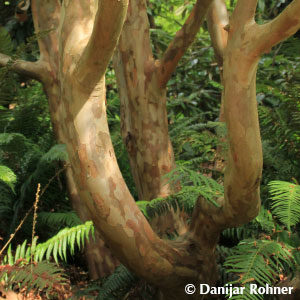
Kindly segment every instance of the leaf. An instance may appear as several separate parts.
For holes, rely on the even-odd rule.
[[[14,188],[17,180],[17,178],[15,174],[11,169],[6,166],[2,165],[0,165],[0,180],[1,180],[7,184],[11,189],[14,193],[16,193],[15,192]]]
[[[8,32],[4,27],[0,27],[0,53],[6,54],[7,55],[11,55],[13,51],[13,45],[10,36]]]
[[[293,265],[292,256],[290,252],[292,248],[276,241],[247,239],[240,242],[234,249],[233,254],[226,258],[224,265],[227,269],[226,273],[233,272],[239,274],[240,278],[232,283],[244,283],[254,279],[262,286],[268,283],[270,285],[275,282],[277,274],[283,270],[286,266],[290,267]],[[285,267],[283,264],[284,261]]]
[[[271,206],[274,214],[278,216],[281,222],[286,225],[289,231],[291,230],[291,226],[295,226],[299,222],[300,218],[300,186],[295,184],[283,181],[272,181],[268,184],[271,197],[271,199],[273,202]]]

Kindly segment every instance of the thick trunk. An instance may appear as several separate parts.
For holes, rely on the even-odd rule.
[[[173,150],[168,133],[168,124],[166,106],[166,90],[158,87],[157,82],[157,78],[154,73],[145,84],[145,73],[150,72],[149,69],[156,69],[154,61],[150,59],[146,68],[138,69],[135,70],[135,77],[132,82],[130,70],[126,71],[126,75],[121,74],[120,68],[124,67],[124,60],[128,61],[128,65],[145,65],[136,62],[137,57],[121,51],[115,54],[115,68],[118,79],[121,104],[121,133],[129,156],[131,169],[140,200],[150,200],[154,198],[167,196],[172,193],[173,189],[163,177],[166,174],[172,170],[175,166]]]
[[[268,48],[296,31],[300,26],[300,20],[293,12],[300,9],[300,0],[293,1],[280,16],[268,24],[258,25],[254,22],[256,0],[239,0],[230,21],[228,41],[224,54],[224,105],[225,119],[228,129],[229,154],[227,169],[225,173],[225,198],[217,200],[221,207],[217,209],[204,199],[199,198],[194,211],[191,224],[188,231],[182,232],[178,238],[172,241],[163,240],[156,235],[136,204],[125,183],[118,167],[110,137],[106,116],[105,85],[104,74],[125,17],[127,0],[114,1],[108,0],[99,1],[99,7],[92,0],[87,2],[63,1],[64,9],[60,19],[59,87],[60,97],[54,104],[53,111],[57,113],[61,132],[67,147],[79,198],[83,201],[95,225],[116,256],[130,269],[149,282],[159,287],[165,299],[204,299],[197,292],[192,296],[185,293],[184,288],[186,284],[193,284],[197,287],[200,283],[215,284],[217,272],[215,258],[215,249],[220,232],[225,228],[242,224],[251,220],[257,213],[260,205],[259,192],[259,183],[262,165],[262,158],[255,93],[255,79],[257,63],[260,55]],[[163,64],[158,67],[159,81],[162,87],[178,59],[177,55],[172,56],[169,51],[162,60]],[[147,78],[146,83],[155,87],[154,91],[158,92],[152,72],[148,73],[143,71]],[[147,60],[143,70],[151,70],[157,66],[152,60]],[[149,100],[140,108],[141,112],[147,107],[150,115],[153,103]],[[271,42],[265,36],[273,31]],[[137,77],[133,76],[130,82],[136,84]],[[173,46],[178,45],[179,41],[175,39]],[[159,100],[162,93],[155,95]],[[212,299],[212,295],[207,295],[207,299]],[[144,6],[139,2],[143,12]]]
[[[147,6],[146,1],[130,0],[127,16],[114,58],[114,63],[121,101],[121,128],[122,136],[128,152],[133,176],[140,200],[150,200],[154,198],[167,196],[178,189],[169,185],[163,176],[172,170],[175,165],[173,151],[168,132],[168,124],[166,102],[166,85],[179,60],[193,41],[201,25],[211,0],[197,1],[190,15],[181,29],[179,30],[160,60],[154,60],[149,33],[150,28],[147,13]]]
[[[89,242],[85,244],[84,252],[88,266],[90,280],[91,279],[95,280],[112,274],[116,267],[119,263],[117,259],[113,256],[110,250],[104,242],[98,230],[95,230],[95,240],[93,240],[91,236]],[[92,217],[84,202],[80,198],[78,194],[77,188],[74,181],[72,171],[69,167],[66,172],[66,176],[68,185],[69,195],[74,209],[77,213],[81,220],[84,222],[92,219]]]
[[[90,238],[89,242],[85,244],[84,252],[87,264],[90,279],[95,280],[112,274],[119,262],[113,255],[103,240],[97,229],[95,231],[95,240]],[[49,103],[51,119],[56,139],[58,143],[65,143],[66,139],[63,133],[60,120],[60,115],[61,111],[59,99],[59,86],[52,81],[52,83],[48,82],[44,86]],[[81,220],[84,222],[92,219],[92,217],[84,202],[80,198],[71,169],[67,168],[65,175],[66,177],[68,193],[73,208]]]
[[[158,86],[157,72],[158,64],[154,61],[151,48],[149,33],[149,24],[147,14],[145,1],[130,0],[126,21],[123,27],[118,46],[115,53],[114,64],[118,84],[121,103],[121,133],[129,155],[130,163],[133,176],[140,200],[150,200],[157,197],[164,197],[170,194],[172,190],[171,188],[162,177],[173,169],[174,165],[174,156],[168,133],[168,124],[166,106],[166,89]]]
[[[38,40],[40,52],[40,60],[31,67],[16,64],[15,67],[26,70],[26,74],[42,82],[46,94],[48,99],[51,119],[55,136],[58,143],[65,143],[66,139],[61,126],[62,113],[60,97],[60,83],[58,78],[59,72],[59,36],[58,31],[61,8],[59,1],[53,0],[48,3],[48,7],[41,1],[36,0],[31,3],[34,22],[36,32],[41,32],[49,30],[50,28],[55,29]],[[95,233],[95,242],[92,238],[86,245],[84,250],[89,272],[90,279],[97,279],[111,274],[114,270],[118,263],[117,259],[112,256],[111,252],[105,244],[96,228]],[[73,176],[71,169],[67,169],[66,173],[67,185],[72,206],[82,221],[92,220],[92,217],[84,202],[79,197],[76,185]]]

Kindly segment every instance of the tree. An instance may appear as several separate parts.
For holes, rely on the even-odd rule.
[[[64,1],[62,7],[58,1],[41,2],[36,0],[31,4],[37,31],[54,25],[57,29],[39,40],[41,59],[35,63],[16,61],[12,67],[13,70],[25,73],[43,82],[48,95],[52,119],[58,138],[66,144],[71,162],[77,196],[84,204],[96,227],[119,260],[139,276],[158,287],[165,299],[185,299],[184,285],[188,283],[206,283],[214,286],[217,276],[215,252],[220,232],[226,228],[240,225],[248,222],[257,215],[260,207],[259,189],[262,167],[262,154],[256,103],[256,70],[260,57],[273,46],[295,33],[300,27],[300,19],[296,12],[300,9],[300,0],[293,0],[278,17],[267,23],[259,25],[254,20],[257,0],[239,0],[227,25],[228,39],[222,53],[223,62],[224,106],[224,116],[228,132],[228,142],[229,146],[227,164],[224,181],[225,192],[223,197],[216,200],[220,207],[215,207],[200,196],[195,206],[191,223],[185,232],[173,241],[163,240],[155,233],[137,206],[126,185],[117,164],[108,129],[105,108],[105,70],[117,43],[126,14],[127,4],[126,0],[88,2]],[[169,72],[162,70],[161,76],[149,78],[156,88],[168,78]],[[134,10],[138,8],[144,13],[144,1],[140,1],[135,7],[128,6]],[[0,55],[1,65],[7,65],[9,57]]]
[[[59,60],[59,30],[58,26],[60,21],[60,16],[63,9],[59,1],[49,1],[46,6],[40,1],[31,1],[31,8],[34,21],[35,30],[38,36],[38,41],[40,53],[40,59],[36,62],[31,62],[19,60],[15,62],[12,68],[14,71],[40,81],[43,85],[44,90],[48,98],[54,132],[57,142],[62,143],[66,141],[62,126],[60,106],[63,104],[60,101]],[[108,275],[113,271],[116,264],[118,263],[115,257],[113,257],[101,238],[99,232],[95,232],[96,241],[88,243],[85,251],[89,268],[89,274],[92,279],[96,279],[103,276]],[[72,170],[69,167],[66,171],[66,176],[70,198],[73,206],[82,221],[86,221],[91,219],[91,215],[86,207],[79,197]],[[8,56],[1,54],[1,65],[5,65],[11,60]],[[68,29],[69,25],[65,25],[64,29]],[[88,26],[86,23],[83,27]]]
[[[173,192],[171,187],[163,176],[172,170],[175,166],[173,150],[168,133],[168,124],[166,102],[166,86],[180,59],[193,41],[204,19],[211,0],[198,0],[183,26],[177,33],[167,49],[160,59],[155,59],[152,50],[149,33],[150,25],[148,19],[146,1],[138,1],[134,0],[129,2],[129,7],[126,19],[114,58],[114,63],[121,101],[121,129],[123,140],[126,146],[130,161],[132,172],[140,200],[150,200],[155,198],[168,196]]]

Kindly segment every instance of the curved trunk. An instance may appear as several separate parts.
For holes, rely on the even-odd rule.
[[[171,171],[175,166],[174,155],[168,132],[168,123],[166,103],[166,86],[181,57],[192,43],[203,21],[211,0],[198,0],[189,16],[182,27],[177,33],[160,60],[154,60],[149,33],[150,28],[147,13],[147,6],[146,1],[130,0],[127,16],[114,57],[114,64],[121,102],[121,133],[129,155],[131,169],[140,200],[150,200],[154,198],[167,196],[177,191],[177,187],[172,187],[163,176]]]
[[[264,25],[257,25],[254,20],[257,0],[239,0],[230,21],[228,41],[224,54],[224,105],[225,119],[228,129],[229,156],[225,177],[225,194],[223,199],[218,199],[221,208],[214,207],[207,201],[199,197],[196,205],[189,230],[181,233],[178,238],[172,241],[164,240],[157,236],[137,206],[126,185],[119,170],[111,141],[107,122],[105,96],[105,69],[110,59],[124,20],[127,6],[127,0],[113,1],[109,0],[96,1],[63,1],[64,9],[61,15],[58,88],[60,97],[53,100],[52,115],[60,121],[58,128],[67,147],[79,198],[83,202],[95,225],[118,259],[139,276],[160,288],[164,299],[204,299],[197,291],[193,296],[185,294],[184,288],[187,283],[197,285],[206,283],[214,287],[217,272],[215,257],[215,250],[220,232],[225,228],[240,225],[249,221],[257,215],[260,204],[259,187],[262,165],[262,155],[255,92],[255,81],[257,64],[260,56],[270,47],[292,34],[300,27],[300,19],[293,13],[300,9],[300,0],[294,0],[279,17]],[[165,83],[178,57],[167,51],[158,70],[161,87]],[[146,72],[148,84],[156,86],[153,75]],[[146,64],[144,70],[152,70],[155,64]],[[178,35],[169,49],[173,50],[178,41]],[[152,103],[147,108],[151,114]],[[212,295],[208,294],[207,298],[212,300]],[[196,1],[202,4],[207,1]]]
[[[61,104],[60,97],[59,66],[59,50],[58,52],[59,41],[58,30],[61,7],[58,0],[51,1],[51,14],[49,14],[49,7],[45,7],[42,1],[35,0],[31,3],[35,28],[37,32],[42,32],[54,28],[51,32],[38,40],[40,51],[40,60],[46,66],[42,74],[39,78],[43,84],[43,87],[48,99],[51,120],[56,140],[59,143],[65,143],[66,139],[63,132],[61,124]],[[92,238],[86,244],[84,250],[89,272],[90,279],[97,279],[111,274],[119,263],[115,257],[111,253],[105,244],[96,228],[95,233],[95,242]],[[66,172],[67,187],[72,206],[82,221],[92,220],[92,217],[83,201],[79,197],[77,189],[71,169],[69,167]]]

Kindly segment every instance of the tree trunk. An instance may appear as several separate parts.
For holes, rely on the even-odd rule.
[[[254,18],[257,0],[239,0],[230,20],[227,46],[224,50],[224,110],[225,120],[228,130],[229,155],[225,177],[225,190],[224,197],[216,200],[221,207],[213,206],[203,198],[198,199],[188,231],[182,232],[177,239],[171,241],[158,238],[137,206],[124,181],[118,167],[110,137],[106,115],[105,86],[104,73],[119,36],[127,8],[127,0],[104,0],[96,2],[64,1],[60,22],[59,77],[59,102],[55,109],[58,113],[62,133],[66,144],[79,197],[85,204],[95,225],[118,259],[140,277],[160,288],[163,299],[212,299],[212,295],[200,295],[198,291],[193,295],[187,295],[184,289],[187,284],[193,284],[197,287],[201,283],[206,283],[214,287],[217,273],[215,257],[215,250],[220,233],[223,229],[247,223],[257,215],[260,205],[259,188],[262,166],[262,155],[255,92],[255,80],[257,64],[260,56],[272,46],[296,32],[300,25],[300,19],[296,13],[300,8],[300,0],[294,0],[279,16],[269,23],[261,25],[255,23]],[[163,86],[172,69],[170,63],[175,56],[167,55],[159,67],[158,83]],[[153,76],[146,83],[152,84]]]
[[[35,31],[37,35],[41,35],[38,41],[40,52],[40,61],[32,63],[33,62],[18,61],[13,65],[12,69],[20,73],[28,76],[39,81],[43,84],[44,91],[48,99],[51,119],[55,137],[57,142],[64,144],[66,139],[62,130],[61,121],[61,112],[59,72],[59,43],[58,30],[61,11],[61,6],[59,0],[51,0],[45,5],[42,1],[34,0],[31,3],[32,13],[34,21]],[[97,279],[111,274],[119,263],[106,246],[99,233],[96,228],[95,235],[95,241],[92,239],[86,244],[84,249],[88,267],[90,279]],[[71,170],[67,168],[66,175],[68,192],[71,203],[75,211],[83,222],[92,219],[91,215],[85,205],[83,201],[79,198],[76,185],[74,181],[73,175]],[[9,61],[9,57],[3,55],[1,63],[4,65]],[[49,33],[44,33],[51,29]]]
[[[169,185],[163,176],[171,171],[175,166],[174,155],[168,132],[168,124],[166,102],[166,85],[179,60],[193,41],[202,23],[211,0],[197,1],[191,14],[180,31],[178,31],[174,39],[160,60],[155,60],[152,52],[149,32],[150,28],[147,13],[147,6],[146,1],[130,0],[126,19],[114,57],[114,64],[119,90],[121,105],[121,133],[129,155],[131,169],[140,200],[150,200],[154,198],[168,196],[177,189]]]

